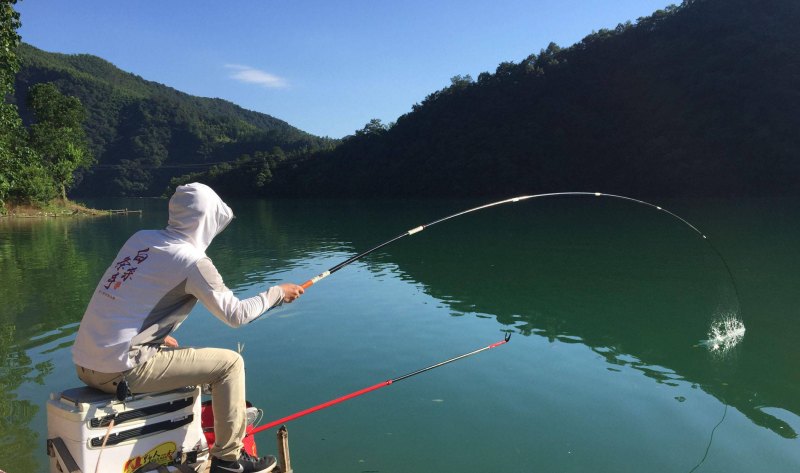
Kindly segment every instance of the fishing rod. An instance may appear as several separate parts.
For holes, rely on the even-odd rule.
[[[648,202],[626,196],[596,192],[587,192],[574,191],[570,192],[545,193],[533,195],[524,195],[486,204],[459,212],[413,228],[361,253],[347,259],[303,283],[301,286],[306,289],[348,265],[402,238],[416,234],[429,227],[469,213],[505,204],[514,203],[530,199],[566,196],[587,196],[615,198],[647,206],[665,213],[681,222],[705,240],[721,260],[730,278],[738,302],[739,296],[738,289],[729,266],[722,255],[704,234],[696,227],[680,216],[664,208]]]
[[[374,385],[370,386],[340,397],[282,418],[257,427],[248,432],[247,435],[252,435],[259,432],[282,424],[343,402],[348,400],[390,385],[425,372],[476,354],[508,343],[512,333],[507,333],[503,340],[494,343],[479,349],[449,359],[435,364]]]
[[[463,211],[411,229],[372,248],[348,259],[338,264],[303,283],[301,286],[306,289],[321,280],[350,264],[404,237],[413,235],[431,226],[462,215],[479,210],[504,204],[528,199],[538,196],[521,196],[483,205]]]

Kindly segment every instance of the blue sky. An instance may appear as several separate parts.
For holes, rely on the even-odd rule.
[[[194,95],[226,99],[248,109],[270,114],[312,134],[337,138],[353,133],[374,117],[391,123],[431,93],[448,85],[452,76],[494,71],[503,60],[517,62],[545,47],[551,41],[567,47],[595,30],[645,16],[676,1],[658,0],[498,0],[356,1],[256,0],[224,1],[144,0],[121,2],[102,0],[80,1],[22,0],[15,6],[21,14],[23,41],[50,52],[95,54],[132,73]]]

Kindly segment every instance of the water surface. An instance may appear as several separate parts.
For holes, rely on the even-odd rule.
[[[248,378],[248,399],[265,409],[268,421],[497,341],[510,331],[511,343],[289,423],[294,470],[301,472],[507,471],[524,472],[792,472],[800,470],[800,387],[798,339],[800,206],[788,201],[685,201],[657,202],[700,227],[714,245],[666,214],[644,206],[605,198],[565,198],[523,202],[463,216],[392,244],[313,286],[301,299],[242,329],[229,329],[199,306],[175,335],[184,346],[244,347]],[[0,221],[0,468],[8,472],[46,472],[44,404],[49,393],[78,385],[68,352],[86,304],[100,276],[126,238],[137,229],[164,227],[167,202],[156,200],[93,203],[101,207],[143,208],[144,214],[90,219]],[[403,231],[483,202],[463,201],[274,201],[230,201],[237,218],[208,251],[230,288],[244,298],[280,281],[300,282]],[[726,356],[716,356],[700,345],[713,322],[728,313],[741,318],[748,329],[742,342]],[[258,440],[262,454],[274,450],[274,436],[264,432]]]

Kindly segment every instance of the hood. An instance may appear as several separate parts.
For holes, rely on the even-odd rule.
[[[188,240],[201,251],[205,251],[212,241],[233,219],[233,212],[210,187],[199,183],[192,183],[178,187],[169,202],[169,218],[167,231],[177,233]]]

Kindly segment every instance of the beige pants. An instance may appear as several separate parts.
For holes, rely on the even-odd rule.
[[[214,419],[215,443],[210,454],[227,462],[236,460],[243,445],[242,440],[246,431],[244,362],[239,354],[231,350],[214,348],[172,348],[162,347],[157,354],[144,363],[128,371],[120,373],[102,373],[77,366],[78,377],[89,386],[111,394],[116,392],[118,382],[124,377],[132,393],[162,392],[189,386],[196,386],[207,384],[211,386]]]

